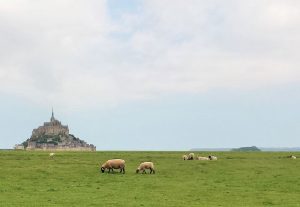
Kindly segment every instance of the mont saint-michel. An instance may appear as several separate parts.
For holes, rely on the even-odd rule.
[[[37,129],[33,129],[31,137],[25,141],[20,145],[16,145],[16,149],[20,149],[22,148],[28,150],[55,150],[78,151],[95,151],[96,147],[92,144],[88,144],[84,141],[80,139],[69,133],[69,129],[67,125],[62,125],[60,121],[55,118],[52,109],[52,115],[49,122],[44,122],[43,126],[39,126]]]

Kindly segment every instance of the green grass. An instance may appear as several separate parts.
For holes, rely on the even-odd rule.
[[[275,153],[254,152],[250,153],[240,152],[218,152],[214,153],[220,159],[216,161],[181,161],[182,152],[57,152],[54,159],[49,158],[48,152],[0,151],[0,206],[106,206],[143,206],[160,207],[169,206],[190,207],[221,206],[236,207],[249,206],[300,206],[300,159],[292,160],[283,157],[292,153]],[[99,164],[110,158],[121,158],[126,160],[126,175],[117,173],[111,174],[99,172]],[[135,174],[135,169],[141,161],[153,161],[156,167],[156,175]],[[195,153],[206,157],[209,153]],[[293,153],[299,158],[300,153]]]

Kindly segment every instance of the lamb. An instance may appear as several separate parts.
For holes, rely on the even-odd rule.
[[[211,160],[207,157],[202,157],[200,156],[196,159],[201,160]]]
[[[194,160],[194,155],[195,157],[194,153],[190,153],[188,156],[188,160]]]
[[[124,175],[125,173],[125,161],[121,159],[113,159],[111,160],[107,160],[101,167],[101,172],[104,173],[106,168],[107,170],[108,168],[108,172],[109,174],[111,170],[113,173],[113,169],[120,169],[120,174],[122,171]]]
[[[183,160],[188,160],[188,156],[186,155],[184,155],[182,156]]]
[[[151,173],[155,174],[155,171],[153,162],[144,162],[140,164],[136,171],[136,173],[140,173],[138,172],[142,171],[142,173],[146,173],[146,169],[150,169],[150,175]]]
[[[49,157],[53,158],[55,155],[55,153],[49,153]]]
[[[217,157],[215,156],[210,155],[207,157],[211,160],[217,160]]]

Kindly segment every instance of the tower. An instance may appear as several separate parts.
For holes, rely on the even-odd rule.
[[[53,122],[55,121],[53,109],[53,106],[52,109],[52,115],[50,121]]]

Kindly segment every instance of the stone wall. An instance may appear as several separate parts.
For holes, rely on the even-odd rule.
[[[27,151],[96,151],[96,150],[95,146],[94,148],[90,147],[77,147],[73,148],[65,147],[62,148],[59,147],[55,148],[26,148]]]

